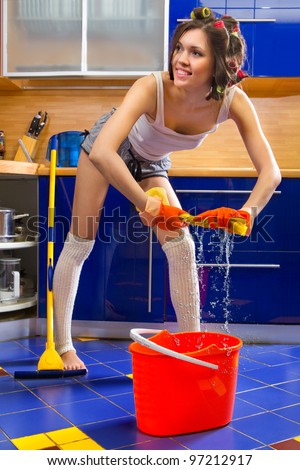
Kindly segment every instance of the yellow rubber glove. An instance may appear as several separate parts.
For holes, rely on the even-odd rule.
[[[157,225],[160,229],[168,231],[175,231],[188,225],[186,221],[180,218],[180,215],[187,215],[186,212],[179,208],[169,205],[167,194],[165,189],[161,187],[154,187],[145,192],[147,193],[148,197],[144,213],[140,211],[140,216],[145,223],[150,226]]]

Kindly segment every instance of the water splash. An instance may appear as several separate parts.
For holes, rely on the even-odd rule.
[[[215,294],[214,299],[210,299],[208,315],[212,320],[216,318],[215,312],[219,309],[223,311],[224,323],[222,327],[225,332],[229,333],[230,309],[230,257],[232,253],[234,245],[234,236],[223,230],[217,230],[213,232],[210,231],[210,237],[207,251],[209,258],[213,258],[213,267],[209,268],[209,283],[208,288]],[[205,270],[207,270],[205,257],[204,244],[204,236],[207,231],[200,229],[194,233],[197,240],[196,262],[197,260],[199,280],[201,286],[208,284],[208,279],[205,279]],[[224,282],[219,282],[222,277]]]

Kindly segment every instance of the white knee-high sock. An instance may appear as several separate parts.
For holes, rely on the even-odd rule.
[[[169,269],[169,277],[171,298],[176,314],[179,331],[200,331],[200,300],[198,274],[195,259],[195,246],[191,235],[186,230],[183,235],[163,244],[162,248],[167,257]]]
[[[84,262],[88,257],[94,246],[94,240],[88,240],[77,237],[69,233],[64,244],[64,246],[59,258],[54,273],[53,286],[54,308],[55,343],[57,352],[61,355],[66,352],[71,350],[75,351],[72,341],[71,330],[71,325],[73,310],[81,272]]]

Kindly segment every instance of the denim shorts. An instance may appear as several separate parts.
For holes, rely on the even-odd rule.
[[[169,156],[165,157],[158,161],[147,160],[140,156],[131,145],[128,138],[126,138],[119,147],[118,153],[127,166],[131,174],[137,181],[156,176],[160,176],[168,178],[168,171],[172,165]],[[81,145],[81,148],[89,155],[95,140],[103,126],[117,108],[113,108],[112,110],[99,118],[91,129],[87,132],[84,140]]]

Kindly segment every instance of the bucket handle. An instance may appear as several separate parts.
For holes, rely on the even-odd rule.
[[[214,364],[182,354],[159,345],[141,336],[143,334],[148,334],[146,333],[155,334],[159,333],[163,330],[133,328],[135,329],[130,329],[130,338],[144,346],[166,355],[188,362],[198,365],[201,365],[205,367],[217,370],[219,365]]]

